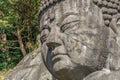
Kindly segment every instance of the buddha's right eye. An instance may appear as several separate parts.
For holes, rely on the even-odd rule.
[[[42,27],[40,38],[41,43],[44,43],[46,41],[50,31],[50,28],[48,27],[44,27],[43,29]]]
[[[47,40],[47,36],[45,35],[43,36],[41,36],[40,39],[41,43],[43,43]]]

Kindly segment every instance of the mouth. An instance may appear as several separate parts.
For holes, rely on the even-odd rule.
[[[63,58],[67,55],[62,53],[58,53],[56,54],[51,56],[51,60],[53,63],[53,64],[63,59]]]

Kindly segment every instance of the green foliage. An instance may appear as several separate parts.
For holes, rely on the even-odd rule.
[[[39,42],[37,42],[36,38],[39,32],[38,25],[37,15],[39,6],[40,0],[0,0],[0,70],[3,69],[15,67],[14,66],[23,58],[23,54],[20,47],[20,43],[18,37],[19,37],[17,33],[20,32],[20,36],[21,36],[24,47],[24,48],[28,54],[30,52],[35,48],[36,48],[38,44],[35,44]],[[1,35],[3,35],[4,34],[5,36],[3,40],[1,39]]]
[[[13,51],[7,51],[0,54],[0,70],[4,69],[13,68],[22,59],[22,56],[20,55],[20,50],[15,50],[15,51],[13,50]],[[14,51],[14,52],[13,51]]]

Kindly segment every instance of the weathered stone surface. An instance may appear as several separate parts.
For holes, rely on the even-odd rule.
[[[13,70],[10,74],[8,74],[4,80],[53,80],[52,76],[45,67],[42,60],[40,49],[38,49],[36,50],[24,57],[24,58]]]
[[[41,34],[42,52],[43,58],[47,68],[48,68],[50,72],[60,80],[115,80],[119,80],[120,58],[120,46],[119,37],[120,33],[118,24],[120,19],[120,0],[42,0],[41,7],[39,17],[40,22]]]

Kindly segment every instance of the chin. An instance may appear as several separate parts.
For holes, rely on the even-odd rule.
[[[56,62],[53,66],[52,71],[54,74],[54,76],[61,80],[65,79],[66,80],[71,80],[69,77],[69,76],[74,68],[74,66],[71,62],[62,60],[58,62]],[[63,76],[63,74],[64,74],[64,75]]]
[[[65,69],[70,69],[68,70],[73,69],[73,66],[71,62],[63,61],[58,61],[60,62],[56,62],[53,66],[53,71],[56,72],[54,71],[59,71]]]
[[[56,58],[58,59],[56,59],[50,62],[52,62],[52,71],[57,72],[62,70],[66,70],[64,69],[69,70],[70,70],[74,68],[74,66],[75,66],[69,58],[70,57],[63,55],[65,56],[60,56]],[[56,61],[55,62],[55,60],[56,60]]]
[[[52,71],[53,72],[55,76],[59,78],[59,77],[63,79],[64,77],[64,79],[69,77],[68,76],[74,68],[75,65],[68,59],[64,59],[62,60],[61,60],[53,64]],[[66,79],[69,80],[71,79]],[[63,74],[64,72],[64,76]]]

